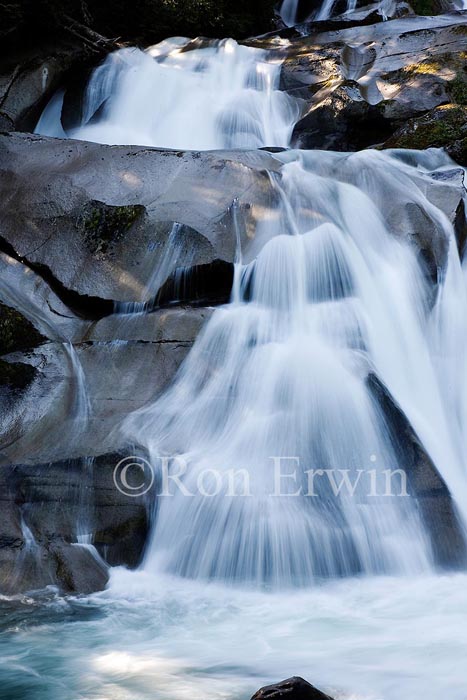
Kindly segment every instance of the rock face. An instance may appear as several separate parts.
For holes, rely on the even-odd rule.
[[[108,146],[15,133],[0,134],[0,519],[0,593],[15,593],[51,585],[70,593],[85,593],[105,587],[109,565],[137,566],[143,557],[151,514],[144,498],[129,498],[116,488],[112,470],[129,448],[119,428],[125,416],[159,396],[170,383],[216,305],[229,300],[239,240],[245,263],[255,258],[263,242],[257,230],[257,221],[272,218],[278,195],[267,173],[280,171],[283,162],[270,151],[182,152],[131,146]],[[354,13],[249,41],[251,45],[283,50],[283,37],[289,41],[281,77],[283,89],[299,99],[302,111],[293,136],[294,145],[309,149],[357,150],[371,145],[380,148],[444,147],[462,164],[467,164],[466,16],[458,12],[430,18],[412,14],[445,9],[439,1],[361,6]],[[87,31],[84,39],[33,55],[16,53],[0,69],[0,129],[32,129],[44,104],[75,72],[85,71],[112,47]],[[436,561],[444,567],[465,565],[465,543],[450,494],[399,407],[382,384],[370,375],[367,382],[400,451],[399,460],[410,476],[410,488],[430,532]],[[401,199],[377,204],[389,231],[411,242],[425,263],[434,299],[445,268],[449,242],[442,224],[427,216],[422,205]],[[454,165],[439,172],[412,175],[423,196],[440,208],[455,227],[460,252],[466,244],[464,171]],[[299,677],[260,689],[254,699],[325,700],[331,699]],[[369,161],[356,155],[339,163],[339,180],[353,182],[375,198],[368,173]],[[316,7],[314,2],[300,3],[300,20]],[[389,165],[389,156],[373,150],[370,156]],[[83,29],[72,23],[70,37]],[[322,176],[329,166],[322,160]]]
[[[236,250],[236,235],[230,210],[233,202],[237,199],[242,223],[241,235],[247,257],[259,210],[269,209],[273,195],[265,169],[278,169],[280,165],[269,153],[187,153],[135,147],[108,147],[90,143],[67,141],[65,146],[60,140],[26,135],[0,136],[0,193],[4,203],[0,220],[4,251],[17,256],[47,280],[56,282],[54,291],[63,297],[67,290],[85,296],[119,302],[140,302],[152,294],[146,289],[156,268],[159,274],[161,287],[175,269],[222,261],[232,263]],[[74,299],[75,308],[79,306],[79,299]]]
[[[107,565],[137,566],[141,559],[147,538],[149,516],[144,498],[132,498],[119,491],[113,479],[114,468],[125,455],[114,453],[95,458],[68,460],[50,464],[12,465],[0,467],[1,497],[0,544],[0,593],[10,593],[55,585],[65,592],[86,593],[103,588],[107,581]]]
[[[106,585],[106,565],[136,566],[141,559],[147,534],[148,515],[145,503],[122,495],[111,479],[117,451],[129,454],[119,425],[128,414],[156,398],[169,385],[213,309],[204,305],[226,301],[230,292],[237,234],[241,238],[245,261],[254,258],[264,241],[256,239],[256,221],[273,209],[277,196],[265,171],[281,169],[282,161],[267,152],[183,153],[142,148],[115,147],[14,134],[0,137],[3,152],[0,188],[6,205],[1,214],[0,293],[0,360],[16,382],[4,375],[1,404],[0,473],[5,482],[0,538],[5,572],[1,591],[21,591],[53,583],[65,591],[85,592]],[[436,559],[445,566],[459,565],[465,557],[456,514],[447,488],[393,403],[388,398],[388,423],[407,436],[407,469],[414,473],[413,492],[433,531]],[[425,216],[422,208],[398,199],[394,204],[377,203],[391,232],[404,238],[410,230],[414,245],[428,263],[435,293],[438,273],[444,269],[448,245],[445,231]],[[414,173],[417,186],[459,226],[459,246],[466,242],[461,207],[464,195],[463,170],[454,167],[441,173]],[[332,178],[338,177],[366,188],[368,162],[357,154],[321,162],[321,175]],[[388,168],[393,167],[387,154],[372,152],[371,157]]]
[[[454,105],[450,104],[437,107],[420,117],[411,119],[399,129],[385,142],[384,146],[388,148],[417,148],[422,149],[432,147],[444,147],[455,161],[464,166],[467,166],[467,107],[462,105]]]
[[[408,492],[415,500],[427,531],[430,533],[433,556],[435,561],[440,567],[455,568],[465,567],[467,560],[467,549],[462,527],[452,498],[446,485],[427,454],[406,417],[386,388],[375,375],[370,374],[366,380],[371,393],[385,417],[388,431],[397,454],[399,468],[403,469],[408,479]]]
[[[0,469],[3,519],[0,528],[0,549],[3,560],[8,566],[0,582],[0,592],[8,591],[8,581],[12,577],[14,590],[26,590],[51,584],[58,585],[62,590],[83,593],[102,588],[107,581],[106,564],[113,566],[124,565],[134,567],[140,562],[148,532],[148,515],[144,498],[131,498],[119,491],[113,479],[114,468],[125,454],[108,454],[95,458],[68,460],[51,464],[5,466]]]
[[[0,130],[33,130],[43,109],[54,93],[69,81],[75,70],[86,70],[87,66],[95,64],[105,52],[91,50],[80,44],[70,36],[69,40],[60,39],[60,41],[31,48],[14,48],[0,62]]]
[[[259,690],[252,696],[251,700],[332,700],[332,698],[321,691],[299,676],[295,676],[283,681],[264,687]]]
[[[465,17],[460,13],[434,17],[409,16],[366,26],[360,25],[343,28],[335,22],[309,24],[306,28],[310,36],[289,38],[290,48],[283,66],[282,81],[284,89],[302,100],[302,116],[294,130],[294,145],[301,148],[317,148],[351,151],[383,143],[409,120],[420,117],[430,110],[449,104],[465,104],[467,79],[464,53],[467,49],[467,31]],[[274,48],[275,42],[274,38],[259,40],[257,44]]]

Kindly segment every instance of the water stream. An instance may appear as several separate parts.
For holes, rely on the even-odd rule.
[[[180,490],[159,502],[146,559],[140,572],[113,571],[109,591],[81,602],[48,601],[50,620],[10,625],[7,669],[22,667],[25,675],[17,684],[6,672],[11,697],[59,698],[241,698],[265,682],[298,673],[344,698],[466,699],[460,669],[467,645],[461,614],[467,610],[465,575],[435,575],[430,538],[411,499],[368,493],[368,484],[360,484],[354,497],[335,496],[329,477],[315,479],[316,497],[305,496],[309,470],[346,470],[351,479],[372,469],[378,483],[385,469],[397,469],[399,456],[382,410],[369,387],[369,376],[376,376],[402,410],[454,496],[462,518],[467,517],[467,481],[465,472],[467,289],[452,226],[444,212],[431,201],[431,189],[456,167],[441,151],[346,154],[286,151],[275,155],[283,167],[269,176],[276,200],[275,219],[259,222],[248,264],[238,249],[232,302],[215,310],[167,393],[124,420],[125,435],[145,445],[155,466],[167,455],[178,455],[171,468],[189,465]],[[280,63],[275,56],[227,40],[191,50],[178,38],[144,51],[125,49],[112,55],[97,69],[88,85],[82,119],[65,135],[105,143],[129,143],[183,149],[287,147],[300,105],[279,90]],[[434,236],[444,244],[433,264],[419,255],[409,214],[414,205],[424,211]],[[45,110],[37,131],[63,137],[59,94]],[[275,458],[287,458],[297,477],[281,479],[281,492],[273,497]],[[203,482],[206,492],[221,486],[214,498],[199,493],[199,475],[214,469]],[[162,278],[157,269],[148,283],[152,294]],[[60,639],[52,664],[44,650]],[[252,495],[238,495],[248,479]]]

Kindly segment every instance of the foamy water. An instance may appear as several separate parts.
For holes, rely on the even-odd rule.
[[[357,470],[375,456],[376,468],[397,466],[396,446],[364,380],[374,371],[400,406],[453,493],[462,514],[467,515],[465,454],[467,311],[465,279],[451,223],[429,196],[455,166],[442,152],[387,154],[368,151],[357,154],[288,152],[277,156],[283,164],[280,176],[270,175],[277,202],[275,222],[261,221],[247,258],[237,251],[236,280],[232,303],[215,311],[168,392],[126,419],[122,431],[146,446],[154,460],[172,451],[192,460],[187,486],[206,464],[223,469],[246,466],[257,477],[254,500],[174,496],[161,504],[141,572],[114,571],[107,592],[81,601],[55,601],[46,608],[50,615],[29,626],[24,606],[19,629],[6,633],[4,673],[11,694],[29,688],[33,698],[137,699],[245,698],[261,685],[298,673],[337,697],[367,700],[418,700],[465,700],[467,577],[436,575],[428,535],[411,500],[329,501],[327,491],[315,502],[303,498],[267,500],[268,458],[273,453],[304,456],[304,468],[336,466]],[[184,41],[171,40],[146,52],[127,49],[112,56],[96,71],[88,87],[83,120],[66,135],[106,143],[130,143],[179,148],[251,148],[288,145],[299,105],[278,90],[280,66],[276,58],[229,41],[193,51],[183,51]],[[444,259],[435,261],[439,278],[436,296],[411,237],[417,234],[407,210],[418,205],[447,251]],[[38,131],[62,136],[60,93],[44,112]],[[338,580],[357,571],[367,576]]]
[[[186,700],[234,700],[247,698],[262,685],[298,673],[337,698],[349,700],[440,700],[443,696],[455,700],[466,700],[464,660],[467,653],[467,579],[465,575],[416,578],[349,579],[301,592],[261,593],[174,579],[115,570],[108,592],[82,600],[56,600],[44,608],[25,601],[21,614],[3,614],[5,629],[0,638],[0,697],[10,700]]]

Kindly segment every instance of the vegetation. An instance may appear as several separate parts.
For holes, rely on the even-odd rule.
[[[142,205],[116,206],[106,205],[98,201],[91,203],[90,207],[83,212],[80,224],[83,230],[85,237],[87,243],[94,254],[107,252],[109,245],[114,244],[121,240],[134,223],[144,215],[145,209]]]
[[[37,370],[31,365],[23,363],[17,363],[11,364],[1,359],[0,360],[0,395],[2,391],[1,387],[7,386],[11,390],[20,391],[26,388],[33,380],[37,374]]]
[[[21,35],[23,41],[28,35],[30,39],[63,36],[75,21],[104,36],[134,43],[149,44],[174,35],[193,37],[199,35],[215,37],[231,36],[239,38],[268,31],[271,27],[275,4],[274,0],[203,0],[115,0],[110,4],[105,0],[88,1],[84,0],[7,0],[0,3],[0,38],[5,49],[5,41],[11,45]]]
[[[409,121],[385,143],[385,147],[398,148],[424,149],[431,147],[446,147],[451,155],[462,164],[466,163],[467,145],[467,108],[459,105],[446,105],[435,108],[423,116]]]
[[[42,343],[44,339],[31,323],[18,312],[12,308],[0,303],[0,355],[5,355],[12,352],[22,351],[30,349]]]
[[[430,16],[439,14],[443,10],[443,5],[441,0],[411,0],[410,3],[415,13],[418,15]]]

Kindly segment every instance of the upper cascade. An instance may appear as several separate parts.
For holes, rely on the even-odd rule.
[[[134,48],[126,48],[113,53],[94,72],[86,90],[81,120],[65,133],[61,121],[64,93],[58,93],[47,106],[35,130],[42,135],[72,138],[110,144],[133,144],[167,148],[200,150],[246,148],[252,149],[268,146],[287,147],[300,110],[297,101],[279,90],[281,62],[265,51],[240,45],[232,39],[208,42],[203,48],[190,49],[189,39],[174,38],[163,42],[144,51]]]
[[[341,3],[337,0],[323,0],[323,2],[301,2],[301,0],[283,0],[279,13],[283,22],[289,27],[295,25],[308,19],[321,20],[325,20],[330,17],[338,4],[340,11],[350,12],[356,8],[357,0],[345,0],[343,8],[340,8]]]

